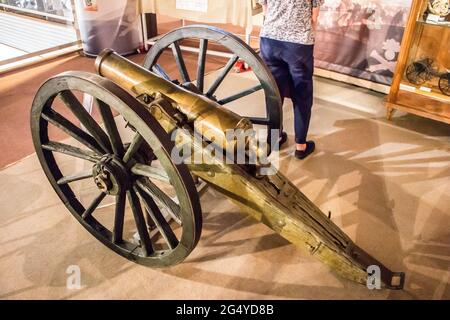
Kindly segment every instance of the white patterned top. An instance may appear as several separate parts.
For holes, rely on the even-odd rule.
[[[315,38],[312,26],[312,7],[316,7],[321,6],[324,2],[324,0],[257,0],[262,5],[267,5],[267,10],[263,26],[261,32],[261,37],[290,42],[309,45],[314,44]]]

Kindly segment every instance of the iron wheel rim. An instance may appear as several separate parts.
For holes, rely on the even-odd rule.
[[[184,260],[195,247],[199,240],[202,226],[202,219],[200,203],[193,180],[186,165],[182,164],[173,164],[170,160],[170,152],[174,146],[168,135],[151,115],[147,113],[141,104],[124,90],[110,81],[97,75],[81,72],[67,72],[47,80],[40,88],[33,102],[31,117],[31,128],[34,146],[44,172],[56,193],[71,213],[83,226],[87,230],[105,245],[122,256],[137,263],[154,267],[162,267],[175,264]],[[63,176],[52,151],[43,148],[43,144],[49,144],[48,129],[49,122],[42,117],[43,111],[50,109],[55,98],[62,92],[74,90],[89,94],[102,101],[121,115],[132,125],[153,150],[158,159],[165,159],[161,163],[170,178],[178,197],[181,210],[182,232],[178,245],[174,249],[161,252],[155,251],[149,255],[145,256],[145,252],[137,250],[136,245],[124,240],[120,243],[112,243],[113,234],[92,216],[87,219],[83,219],[82,215],[87,210],[76,197],[70,186],[57,184]],[[133,191],[137,196],[137,190]]]

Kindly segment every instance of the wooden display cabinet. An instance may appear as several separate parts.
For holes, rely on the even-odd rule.
[[[411,10],[403,39],[394,77],[390,92],[386,100],[387,118],[391,118],[393,111],[397,109],[450,124],[450,93],[449,89],[450,71],[450,23],[448,14],[446,21],[435,23],[427,22],[426,17],[428,0],[413,0]]]

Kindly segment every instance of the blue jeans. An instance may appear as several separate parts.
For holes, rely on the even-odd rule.
[[[261,37],[260,46],[261,56],[275,78],[283,102],[285,98],[291,97],[293,103],[294,109],[295,141],[299,144],[305,144],[310,122],[313,97],[314,45],[305,45],[277,40]]]

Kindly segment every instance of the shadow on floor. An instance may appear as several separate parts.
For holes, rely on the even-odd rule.
[[[315,260],[266,228],[241,214],[221,196],[210,190],[205,198],[203,235],[198,247],[184,263],[167,269],[153,270],[137,266],[114,254],[89,235],[59,205],[50,205],[38,214],[44,219],[47,213],[60,221],[47,228],[21,236],[10,238],[7,242],[26,243],[0,256],[0,261],[12,255],[20,256],[24,260],[22,273],[31,285],[23,289],[1,294],[1,298],[9,298],[37,287],[48,286],[60,290],[60,297],[68,298],[77,297],[76,293],[67,293],[64,287],[67,275],[64,271],[71,262],[82,264],[83,284],[89,289],[98,288],[106,283],[112,283],[125,273],[133,273],[149,281],[159,274],[187,280],[193,285],[197,283],[271,297],[305,299],[336,299],[363,298],[383,299],[426,298],[449,299],[450,238],[449,197],[444,191],[434,198],[434,206],[417,194],[423,185],[425,189],[436,179],[448,179],[450,172],[450,155],[443,153],[436,154],[431,151],[443,149],[436,140],[426,138],[414,139],[409,134],[402,134],[393,126],[388,126],[369,119],[337,120],[333,125],[339,129],[317,138],[318,151],[312,158],[300,163],[284,151],[280,169],[305,193],[312,192],[311,199],[324,211],[332,211],[336,223],[350,232],[355,242],[394,271],[404,271],[406,275],[406,286],[404,291],[369,291],[364,287],[336,277],[337,284],[318,286],[298,284],[305,275],[293,274],[291,283],[277,281],[277,277],[283,273],[283,268]],[[246,269],[239,275],[225,273],[219,268],[212,270],[205,266],[217,260],[225,267],[227,259],[237,258],[261,265],[261,270]],[[19,206],[19,216],[13,215],[2,221],[1,229],[32,214]],[[30,185],[29,194],[42,189],[40,185]],[[39,197],[37,192],[26,204],[30,207]],[[319,188],[310,186],[318,181],[324,182]],[[411,185],[418,186],[416,191],[411,191]]]

